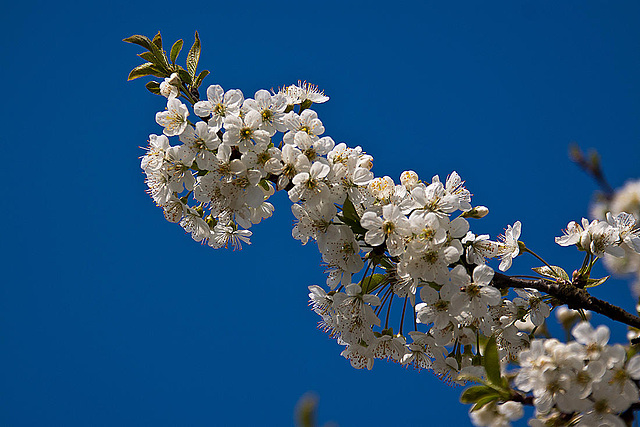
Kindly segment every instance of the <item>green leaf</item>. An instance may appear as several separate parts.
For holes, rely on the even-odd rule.
[[[500,368],[500,363],[495,336],[492,335],[485,347],[484,356],[484,365],[487,376],[489,382],[499,387],[503,387],[503,382],[501,377]]]
[[[532,268],[532,270],[543,276],[548,277],[561,279],[565,281],[569,282],[571,281],[568,275],[565,270],[560,267],[556,266],[551,266],[551,269],[547,266]]]
[[[193,80],[190,74],[185,70],[181,67],[179,67],[177,71],[178,74],[182,82],[188,85],[192,85]]]
[[[341,220],[343,222],[348,226],[349,226],[355,235],[359,234],[363,235],[366,234],[367,230],[362,227],[359,222],[345,217],[337,214],[337,218]]]
[[[464,404],[476,403],[481,399],[490,396],[500,397],[498,393],[493,389],[489,387],[482,385],[473,386],[464,390],[460,397],[460,402]]]
[[[207,70],[202,70],[195,80],[193,85],[194,85],[195,88],[198,88],[201,84],[203,80],[210,72]]]
[[[456,378],[456,380],[460,381],[464,381],[475,382],[481,384],[485,384],[485,381],[480,378],[470,374],[464,373],[460,373]]]
[[[174,64],[175,64],[177,58],[183,46],[183,40],[179,38],[173,45],[170,50],[170,59],[173,65]]]
[[[156,45],[158,48],[158,49],[162,50],[162,40],[160,32],[158,32],[154,37],[152,41],[152,43]]]
[[[379,274],[377,273],[370,276],[365,277],[362,281],[362,286],[363,293],[368,294],[375,290],[385,282],[387,278],[385,274]]]
[[[381,268],[388,269],[393,269],[394,267],[384,256],[377,259],[376,259],[379,265],[383,267]]]
[[[486,405],[490,403],[499,399],[500,397],[496,395],[497,396],[487,396],[483,398],[482,398],[472,407],[471,412],[476,411],[483,408]]]
[[[342,206],[342,215],[346,218],[359,222],[360,219],[355,208],[355,207],[348,197],[346,197],[345,201]]]
[[[152,93],[159,95],[161,94],[160,91],[160,85],[158,82],[154,81],[149,81],[151,82],[146,83],[145,87]]]
[[[610,276],[608,276],[598,279],[587,279],[587,283],[586,286],[587,288],[594,287],[598,286],[602,284],[608,280]]]
[[[148,37],[141,35],[134,35],[127,38],[123,39],[123,41],[129,43],[136,44],[145,48],[148,50],[151,50],[151,46],[152,42],[151,41]]]
[[[269,186],[267,180],[263,178],[259,182],[259,184],[265,191],[269,191]]]
[[[197,67],[199,61],[201,46],[197,30],[195,33],[195,40],[187,56],[187,71],[191,76],[193,81],[194,78],[195,80]]]
[[[137,55],[149,62],[156,64],[160,63],[159,62],[158,60],[152,52],[146,51],[148,52],[144,52]]]
[[[156,57],[157,61],[149,61],[155,63],[160,69],[165,68],[167,69],[162,71],[168,71],[168,64],[166,56],[162,51],[156,44],[156,38],[158,35],[155,36],[153,42],[145,36],[139,35],[133,35],[133,36],[123,39],[124,42],[140,45],[148,50]]]
[[[128,77],[128,81],[141,77],[146,76],[152,75],[158,77],[164,77],[165,75],[159,70],[157,68],[154,64],[150,63],[145,63],[133,69],[130,73]]]

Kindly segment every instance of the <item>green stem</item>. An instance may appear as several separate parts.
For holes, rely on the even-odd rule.
[[[523,251],[529,253],[545,264],[546,266],[550,268],[552,272],[554,271],[553,267],[547,263],[544,259],[528,248],[529,247],[524,246]]]

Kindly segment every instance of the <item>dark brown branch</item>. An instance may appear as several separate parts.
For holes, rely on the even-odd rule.
[[[611,319],[636,328],[640,328],[640,317],[631,314],[619,307],[613,305],[607,302],[591,296],[585,289],[581,289],[567,283],[554,283],[543,280],[524,279],[512,277],[496,272],[493,279],[493,285],[499,289],[516,288],[522,289],[527,288],[531,288],[547,294],[555,298],[572,309],[586,309],[603,315]]]

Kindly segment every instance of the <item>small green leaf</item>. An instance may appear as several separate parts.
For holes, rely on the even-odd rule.
[[[259,184],[265,191],[269,191],[269,186],[267,180],[263,178],[260,182],[259,180]]]
[[[193,80],[190,74],[185,70],[181,67],[179,67],[177,71],[178,74],[182,82],[188,85],[191,85]]]
[[[485,381],[478,377],[465,373],[460,373],[456,378],[456,380],[461,381],[475,382],[480,384],[484,384],[486,382]]]
[[[154,64],[158,64],[159,62],[158,60],[152,52],[148,51],[146,52],[145,52],[138,54],[138,56],[149,62],[153,63]]]
[[[170,59],[173,65],[174,64],[175,64],[177,58],[183,46],[183,40],[179,38],[173,45],[170,50]]]
[[[501,398],[497,395],[493,396],[490,395],[482,398],[478,400],[478,402],[472,407],[471,412],[481,409],[488,404]]]
[[[127,38],[123,39],[123,41],[129,43],[136,44],[145,48],[148,50],[151,50],[151,46],[152,42],[151,41],[148,37],[141,35],[134,35]]]
[[[384,283],[387,279],[386,275],[377,273],[370,276],[365,277],[362,281],[362,286],[363,293],[368,294],[376,289]]]
[[[476,403],[482,398],[489,396],[493,396],[500,397],[498,393],[493,389],[489,387],[482,385],[473,386],[464,390],[460,397],[460,402],[464,404]]]
[[[355,207],[348,197],[347,197],[344,202],[342,206],[342,215],[346,218],[355,221],[359,222],[360,219],[355,208]]]
[[[128,77],[128,81],[141,77],[146,76],[152,75],[158,77],[164,77],[165,75],[159,70],[157,68],[154,64],[150,63],[145,63],[133,69],[130,73]]]
[[[161,94],[160,91],[160,85],[158,82],[154,81],[149,81],[151,82],[146,83],[145,87],[152,93],[159,95]]]
[[[594,287],[598,286],[602,284],[608,280],[610,276],[608,276],[598,279],[587,279],[587,283],[586,286],[587,288]]]
[[[560,267],[556,266],[551,266],[551,269],[547,266],[532,268],[532,270],[543,276],[548,277],[554,278],[561,279],[570,283],[570,279],[568,275],[565,270]]]
[[[337,215],[337,218],[341,220],[343,222],[348,226],[350,227],[354,234],[358,235],[359,234],[363,235],[366,234],[367,230],[362,227],[359,222],[360,221],[355,221],[349,218],[339,215]]]
[[[492,335],[485,347],[484,356],[484,365],[487,376],[489,382],[499,387],[503,387],[503,382],[501,377],[500,368],[500,361],[497,348],[496,340],[495,336]]]
[[[160,32],[158,32],[154,37],[152,41],[152,43],[156,45],[158,48],[158,49],[162,50],[162,40]]]
[[[200,86],[203,80],[210,72],[208,70],[204,70],[200,72],[200,73],[197,77],[194,82],[194,87],[197,88]]]
[[[392,269],[395,267],[384,257],[379,257],[381,258],[377,259],[378,262],[381,267],[385,269]]]
[[[196,75],[197,66],[199,61],[201,46],[197,30],[195,33],[195,40],[187,56],[187,71],[191,76],[192,80],[195,79]]]

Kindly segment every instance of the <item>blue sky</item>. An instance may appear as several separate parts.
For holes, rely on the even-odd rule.
[[[187,6],[174,2],[112,2],[98,5],[37,1],[5,4],[0,29],[3,93],[4,189],[2,263],[5,274],[0,287],[0,420],[1,426],[222,425],[292,425],[295,401],[310,389],[320,396],[319,421],[337,421],[341,426],[429,425],[468,424],[467,408],[456,402],[462,389],[448,387],[433,376],[377,361],[372,371],[355,371],[339,354],[342,348],[315,327],[318,319],[307,307],[307,285],[325,282],[316,247],[302,246],[290,237],[293,218],[285,194],[275,198],[276,215],[253,229],[252,245],[239,252],[216,251],[193,242],[179,227],[168,223],[146,194],[138,159],[149,133],[160,133],[153,116],[165,107],[162,99],[146,92],[142,81],[126,82],[128,71],[139,64],[138,48],[120,41],[131,34],[163,34],[166,45],[181,37],[189,46],[197,29],[204,44],[200,64],[213,72],[203,83],[241,89],[246,95],[302,79],[318,84],[332,99],[316,109],[333,140],[361,146],[375,158],[374,173],[397,178],[404,169],[413,169],[426,178],[458,171],[474,195],[474,203],[489,206],[490,216],[471,224],[474,231],[496,237],[507,225],[521,219],[526,244],[555,263],[571,268],[582,261],[579,253],[554,245],[553,239],[569,221],[585,215],[595,184],[567,159],[567,146],[573,141],[601,152],[605,172],[614,188],[639,175],[640,147],[640,6],[635,2],[428,2],[208,2]],[[626,282],[618,281],[596,290],[598,295],[632,310]],[[520,257],[509,272],[525,274],[536,263]]]

